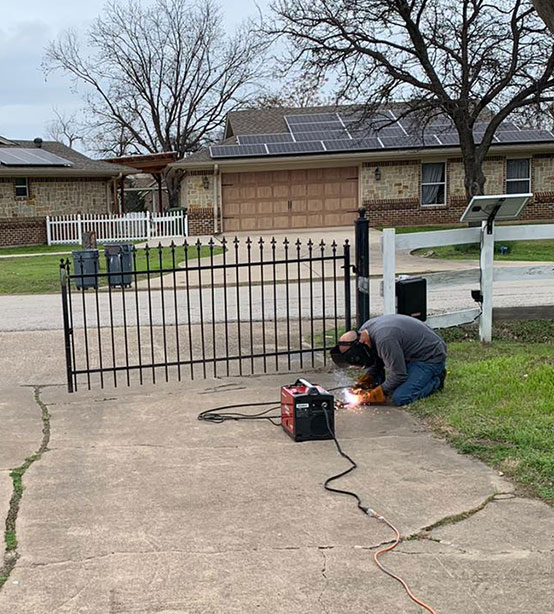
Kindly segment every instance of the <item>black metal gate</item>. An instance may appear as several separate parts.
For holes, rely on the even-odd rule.
[[[328,347],[335,344],[339,331],[351,328],[351,276],[350,245],[347,240],[343,245],[283,240],[235,240],[189,244],[139,248],[133,247],[128,258],[132,272],[125,274],[108,259],[106,265],[98,259],[87,265],[78,255],[74,273],[69,260],[62,260],[60,266],[68,390],[73,393],[84,382],[87,387],[137,383],[251,374],[296,370],[326,364]]]

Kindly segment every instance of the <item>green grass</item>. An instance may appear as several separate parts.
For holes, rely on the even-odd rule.
[[[60,285],[59,276],[60,255],[49,256],[28,258],[10,258],[0,259],[0,294],[35,294],[59,292]],[[162,268],[169,268],[173,266],[173,259],[170,247],[164,247],[162,251]],[[146,252],[142,248],[137,250],[137,271],[146,270]],[[159,269],[159,253],[158,248],[150,249],[150,269]],[[184,261],[184,247],[178,247],[175,251],[175,264]],[[194,245],[188,248],[189,259],[196,259],[198,252]],[[105,259],[101,250],[100,255],[100,272],[106,272]],[[203,258],[209,255],[209,247],[203,246],[200,251],[200,257]],[[214,255],[221,253],[223,248],[214,247]],[[107,284],[106,277],[99,280],[101,286]]]
[[[461,452],[475,456],[517,481],[529,493],[540,497],[550,503],[554,503],[554,403],[551,398],[554,387],[554,322],[526,322],[495,326],[495,343],[484,348],[475,338],[475,327],[464,327],[443,332],[448,344],[448,375],[444,391],[412,405],[410,411],[426,421],[429,426],[445,437]]]
[[[495,244],[495,260],[502,261],[554,261],[554,240],[538,240],[536,241],[523,241],[501,242],[497,241]],[[457,260],[462,259],[479,259],[480,248],[478,244],[463,244],[460,245],[418,249],[413,252],[416,255],[427,253],[431,250],[435,253],[432,257],[436,258]],[[507,246],[508,252],[505,256],[499,253],[500,246]]]
[[[75,249],[78,249],[78,246],[72,245],[34,245],[32,246],[4,247],[0,248],[0,256],[18,255],[47,253],[70,252]]]

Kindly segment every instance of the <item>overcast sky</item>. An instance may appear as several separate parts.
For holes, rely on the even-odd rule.
[[[72,93],[69,80],[59,75],[50,75],[46,81],[41,68],[44,50],[50,40],[56,38],[59,33],[67,28],[84,29],[100,13],[105,0],[0,0],[0,136],[17,139],[32,139],[38,136],[45,136],[46,125],[53,116],[53,107],[70,112],[80,107],[79,95]],[[230,28],[256,13],[256,4],[265,6],[266,0],[219,0]]]

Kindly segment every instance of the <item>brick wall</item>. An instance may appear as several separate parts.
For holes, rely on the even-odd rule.
[[[0,218],[19,217],[39,217],[49,215],[60,215],[82,213],[108,213],[108,180],[101,178],[97,179],[85,178],[66,179],[60,178],[29,178],[29,198],[15,198],[15,180],[11,178],[0,178]]]
[[[46,224],[44,218],[10,218],[8,219],[0,219],[0,246],[35,245],[45,244],[47,240],[46,231]]]
[[[193,207],[188,209],[188,232],[190,236],[214,235],[214,228],[213,207]]]
[[[188,172],[182,183],[182,189],[183,205],[189,209],[197,207],[200,208],[213,208],[214,202],[214,177],[213,170],[207,169],[205,170],[196,170]],[[204,188],[204,177],[208,178],[208,188]]]
[[[371,225],[379,226],[400,226],[434,224],[449,224],[458,222],[467,205],[464,186],[464,172],[461,159],[446,159],[447,177],[447,204],[439,206],[420,205],[421,181],[421,160],[372,162],[363,164],[361,175],[361,185],[362,203],[367,209]],[[522,219],[529,220],[548,220],[554,218],[554,155],[542,154],[533,158],[531,179],[532,189],[535,193],[535,201],[529,204]],[[491,156],[485,160],[484,169],[487,180],[485,192],[489,194],[505,193],[506,167],[506,158],[498,156]],[[375,180],[375,168],[380,168],[381,180]]]

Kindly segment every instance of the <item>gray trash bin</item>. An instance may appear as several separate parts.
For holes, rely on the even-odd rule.
[[[133,269],[133,261],[132,244],[105,244],[105,251],[107,273],[119,273],[115,275],[109,275],[109,282],[112,287],[117,286],[131,286]]]
[[[99,262],[99,253],[97,249],[85,249],[87,250],[76,251],[72,252],[73,268],[75,279],[75,284],[77,289],[98,288],[98,277],[97,277]]]

